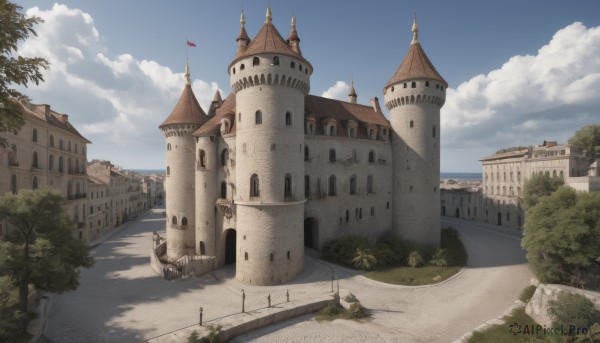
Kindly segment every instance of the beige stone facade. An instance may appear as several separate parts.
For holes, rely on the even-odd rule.
[[[34,189],[44,186],[50,186],[59,189],[67,201],[67,211],[77,226],[77,236],[83,240],[88,240],[88,234],[86,220],[87,174],[86,176],[87,144],[91,143],[72,126],[68,119],[68,115],[58,113],[51,109],[49,105],[24,105],[24,111],[25,124],[17,134],[7,133],[2,134],[8,141],[8,148],[0,148],[0,195],[10,191],[14,193],[21,189]],[[8,228],[7,223],[3,222],[0,229],[0,235],[5,234]]]
[[[187,84],[173,111],[160,126],[165,136],[167,172],[165,182],[167,225],[167,258],[174,261],[185,255],[215,255],[218,266],[236,262],[236,278],[249,284],[268,285],[288,282],[302,272],[305,246],[318,249],[329,240],[352,234],[378,237],[390,231],[415,242],[437,245],[440,239],[439,200],[439,114],[444,103],[447,84],[434,68],[415,37],[404,61],[384,89],[385,104],[391,112],[391,123],[383,115],[378,99],[373,97],[370,105],[359,105],[353,86],[347,102],[309,95],[312,65],[302,56],[294,19],[289,38],[284,40],[272,23],[270,10],[264,25],[252,41],[247,37],[242,16],[237,53],[228,68],[232,92],[224,101],[218,92],[206,114],[199,105],[191,89],[188,69],[186,73]],[[417,38],[416,23],[412,30]]]
[[[481,159],[482,165],[482,182],[480,188],[468,188],[457,190],[443,190],[441,209],[442,215],[471,219],[504,226],[519,227],[524,223],[523,190],[526,181],[536,174],[544,174],[550,176],[562,178],[566,185],[581,191],[593,191],[600,190],[600,179],[597,175],[596,168],[597,162],[587,152],[577,147],[549,141],[545,141],[537,146],[513,148],[500,150],[495,154]]]

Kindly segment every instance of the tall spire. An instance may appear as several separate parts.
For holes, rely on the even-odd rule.
[[[265,24],[270,24],[272,21],[272,13],[270,8],[270,4],[268,4],[267,8]]]
[[[243,27],[245,26],[245,22],[246,23],[243,9],[242,9],[240,17],[240,26]]]
[[[357,101],[357,95],[353,85],[353,80],[351,80],[350,88],[348,96],[349,98],[349,102],[352,103],[356,103]]]
[[[186,63],[186,67],[184,76],[185,76],[186,81],[186,85],[190,85],[191,84],[190,77],[189,65],[190,64]]]
[[[411,44],[414,44],[419,43],[418,38],[418,31],[419,31],[416,18],[416,12],[414,15],[413,27],[412,25],[413,38]]]
[[[246,23],[244,14],[243,9],[242,9],[240,17],[240,30],[238,36],[236,39],[238,43],[238,47],[236,55],[238,55],[244,52],[250,40],[250,39],[245,29],[245,23]]]
[[[291,29],[290,34],[288,38],[288,43],[294,52],[295,52],[301,55],[301,52],[299,44],[300,40],[296,28],[296,22],[295,15],[293,15],[291,21]]]

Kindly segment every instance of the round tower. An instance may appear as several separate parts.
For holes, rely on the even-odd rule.
[[[186,64],[186,83],[181,96],[171,114],[159,127],[164,134],[166,142],[166,175],[165,182],[167,223],[166,227],[167,253],[169,259],[176,259],[187,254],[194,254],[195,248],[195,207],[194,177],[195,163],[195,140],[192,133],[207,121],[207,117],[198,102],[192,90],[189,75],[189,68]]]
[[[390,113],[392,131],[393,169],[393,226],[396,233],[402,238],[423,244],[440,246],[440,196],[439,192],[440,168],[440,110],[445,101],[447,82],[440,76],[420,45],[418,38],[418,26],[415,18],[413,25],[413,38],[408,52],[404,60],[384,89],[384,102]]]
[[[196,229],[195,233],[196,255],[216,256],[215,243],[216,245],[215,228],[215,206],[217,198],[217,172],[218,168],[217,151],[217,142],[214,136],[198,136],[196,146],[196,188],[195,192],[196,196]]]
[[[299,41],[293,18],[290,39],[285,41],[272,23],[271,11],[268,7],[266,21],[254,39],[245,47],[238,48],[238,52],[228,69],[231,86],[236,98],[236,199],[236,279],[247,283],[261,285],[279,284],[292,280],[303,271],[304,253],[303,225],[304,207],[304,164],[303,160],[304,138],[304,97],[308,92],[312,65],[300,54]]]

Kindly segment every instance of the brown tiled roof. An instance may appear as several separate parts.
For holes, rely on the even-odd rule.
[[[309,65],[312,70],[312,65],[299,54],[292,50],[290,46],[285,41],[272,23],[266,22],[245,50],[237,54],[231,63],[230,66],[240,60],[249,56],[260,54],[277,54],[290,56],[298,59]]]
[[[66,131],[80,138],[86,142],[86,143],[91,144],[92,142],[82,136],[68,120],[68,116],[63,114],[58,113],[50,109],[50,105],[40,105],[31,104],[27,105],[23,105],[24,109],[30,114],[39,119],[44,121],[53,126],[57,127]]]
[[[195,136],[210,136],[215,135],[219,132],[222,119],[228,116],[233,113],[235,117],[236,105],[236,99],[234,93],[230,93],[227,98],[223,101],[222,105],[218,108],[214,116],[210,117],[211,118],[192,134]],[[235,134],[236,126],[235,120],[232,120],[231,134]]]
[[[162,128],[165,126],[175,124],[194,124],[201,125],[208,121],[209,118],[202,109],[197,100],[190,85],[186,84],[182,93],[182,94],[172,112],[167,118],[158,128]]]
[[[501,153],[497,153],[492,155],[481,158],[480,161],[486,161],[500,159],[512,158],[524,156],[529,154],[529,149],[525,148],[526,149],[515,150]]]
[[[400,66],[385,87],[386,88],[396,83],[414,79],[433,79],[442,82],[447,87],[447,83],[437,71],[423,50],[419,42],[416,42],[411,45],[407,54]]]
[[[250,40],[249,36],[248,36],[244,26],[241,26],[240,31],[236,40],[241,40],[250,41]]]
[[[317,135],[324,135],[323,127],[320,123],[321,119],[332,118],[337,121],[338,129],[338,136],[343,137],[347,136],[346,131],[342,130],[347,120],[353,120],[359,123],[358,138],[367,138],[366,130],[360,130],[361,124],[372,124],[389,127],[390,124],[383,114],[377,112],[370,106],[352,103],[310,95],[305,96],[305,113],[317,119],[316,132]],[[233,115],[235,118],[236,108],[235,94],[230,93],[214,116],[198,129],[194,133],[195,136],[204,136],[217,135],[219,131],[221,123],[221,119]],[[236,120],[232,120],[232,126],[230,134],[235,134],[236,130]]]
[[[305,96],[305,111],[307,115],[315,117],[317,121],[316,130],[316,135],[324,135],[324,128],[320,121],[326,118],[336,119],[338,128],[337,133],[339,137],[347,137],[346,131],[342,129],[346,121],[353,120],[359,123],[358,138],[367,138],[366,130],[359,129],[366,124],[372,124],[389,127],[390,123],[381,112],[377,112],[370,106],[358,104],[311,95]]]

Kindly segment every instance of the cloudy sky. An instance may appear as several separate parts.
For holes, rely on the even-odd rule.
[[[273,23],[286,38],[292,13],[296,15],[303,54],[312,64],[311,94],[346,100],[349,80],[353,79],[360,103],[368,104],[370,98],[376,96],[383,100],[382,89],[402,61],[410,43],[413,12],[417,13],[421,43],[432,62],[449,83],[446,105],[442,108],[442,172],[480,172],[478,159],[504,147],[538,144],[546,138],[564,143],[579,127],[600,121],[600,1],[507,0],[491,2],[475,0],[455,1],[294,1],[272,0]],[[57,112],[66,113],[82,134],[93,142],[88,149],[88,158],[108,159],[125,168],[164,169],[164,139],[158,127],[175,105],[184,84],[183,74],[186,58],[186,38],[196,43],[188,52],[194,91],[205,111],[215,91],[220,90],[224,98],[230,91],[227,68],[235,53],[240,11],[244,6],[247,30],[252,39],[264,21],[266,1],[181,0],[176,2],[152,0],[61,1],[17,0],[27,14],[41,17],[46,21],[36,28],[39,36],[23,43],[19,50],[22,55],[46,57],[51,64],[42,85],[24,90],[35,103],[48,103]]]

